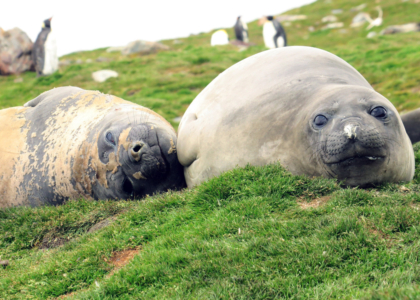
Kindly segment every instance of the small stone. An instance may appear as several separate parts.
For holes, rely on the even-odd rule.
[[[101,70],[92,73],[92,78],[97,82],[103,82],[110,78],[114,77],[118,77],[118,73],[116,71],[110,70]]]
[[[377,34],[377,33],[373,31],[368,33],[367,38],[372,38],[378,35]]]
[[[83,62],[83,60],[79,59],[78,59],[74,62],[77,64],[82,64]]]
[[[18,77],[14,79],[14,83],[19,83],[23,82],[23,78],[22,77]]]
[[[94,61],[91,59],[86,59],[86,63],[92,63]]]
[[[339,23],[328,23],[326,26],[322,27],[322,30],[333,29],[340,28],[344,26],[345,25],[341,22],[337,22]]]
[[[182,44],[184,43],[180,40],[178,39],[174,39],[176,40],[173,40],[173,44]]]
[[[330,12],[333,14],[339,14],[343,13],[343,10],[341,9],[335,9]]]
[[[131,42],[120,51],[124,55],[128,55],[138,53],[146,54],[156,52],[162,50],[169,50],[169,47],[163,44],[157,42],[145,41],[141,40],[138,40]]]
[[[315,27],[314,26],[310,26],[309,25],[308,30],[311,32],[315,31]]]
[[[350,9],[350,11],[354,12],[361,11],[366,8],[367,4],[366,6],[366,3],[362,3],[364,4],[360,4],[360,5]]]
[[[65,59],[67,60],[60,60],[59,62],[59,66],[64,66],[71,65],[73,61],[71,60]]]
[[[383,35],[393,34],[400,33],[415,32],[420,31],[420,23],[407,23],[409,24],[397,25],[393,25],[388,27],[383,30],[382,30],[380,34]]]
[[[368,13],[360,12],[362,13],[358,13],[352,20],[351,27],[357,27],[361,26],[365,23],[369,21],[371,18],[369,14]]]
[[[300,20],[304,20],[308,18],[307,17],[306,15],[281,15],[276,18],[279,22],[283,22],[287,21],[291,22]]]
[[[111,61],[111,59],[106,57],[98,57],[96,60],[96,62],[107,62]]]
[[[326,16],[321,19],[321,20],[323,23],[332,22],[336,22],[338,20],[336,16],[332,15],[328,15],[330,16]]]

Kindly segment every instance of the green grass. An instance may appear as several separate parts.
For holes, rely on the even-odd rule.
[[[420,299],[420,145],[415,148],[416,160],[416,174],[413,182],[402,185],[391,184],[369,189],[341,189],[335,181],[293,176],[277,165],[232,170],[193,189],[146,198],[142,201],[97,201],[75,200],[58,207],[0,209],[0,256],[11,263],[0,271],[0,299],[50,299],[71,293],[74,299],[352,299]],[[172,119],[183,114],[190,103],[207,84],[221,72],[242,59],[264,50],[260,29],[256,21],[249,24],[250,38],[256,45],[242,52],[232,46],[209,47],[211,32],[180,39],[181,45],[170,40],[164,41],[172,50],[149,55],[126,57],[100,49],[66,55],[61,60],[83,60],[82,64],[73,64],[61,67],[59,72],[49,77],[36,78],[34,73],[0,78],[0,108],[20,105],[53,87],[72,85],[113,94],[153,109],[177,126]],[[286,28],[290,45],[306,45],[325,49],[343,58],[361,72],[377,91],[387,97],[401,112],[420,107],[420,32],[366,39],[365,27],[354,29],[348,27],[355,13],[348,10],[364,1],[321,1],[292,10],[288,14],[306,14],[309,19],[293,22]],[[418,21],[419,3],[383,0],[379,3],[384,11],[384,25],[377,32],[389,25]],[[124,267],[114,273],[109,260],[113,252],[141,246],[140,253]],[[344,29],[322,30],[321,19],[336,8],[345,9],[338,17],[345,25]],[[90,73],[101,69],[113,69],[120,75],[103,83],[94,83]],[[303,209],[300,204],[320,199],[326,204],[313,208]],[[94,232],[88,231],[102,220],[112,220],[110,225]],[[372,0],[365,11],[376,17],[375,4]],[[309,25],[315,27],[314,33],[308,30]],[[99,56],[108,60],[97,63]],[[13,82],[20,76],[23,82]]]

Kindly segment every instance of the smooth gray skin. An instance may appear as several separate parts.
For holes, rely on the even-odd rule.
[[[397,110],[388,100],[373,90],[367,81],[353,67],[333,54],[319,49],[307,47],[287,47],[263,52],[239,62],[222,73],[199,94],[189,107],[180,123],[178,134],[178,158],[184,168],[187,185],[191,187],[231,169],[249,164],[259,166],[279,161],[291,174],[336,178],[350,186],[364,186],[385,182],[410,181],[414,176],[414,159],[413,148]],[[375,118],[369,113],[377,106],[383,106],[389,115],[384,119]],[[314,125],[314,119],[319,113],[328,117],[328,122],[322,129]]]
[[[60,204],[65,200],[83,197],[97,199],[119,199],[138,198],[171,189],[175,190],[185,186],[182,166],[179,164],[176,153],[176,133],[170,124],[159,115],[146,108],[113,96],[94,91],[88,91],[73,87],[62,87],[45,92],[24,106],[0,110],[0,196],[0,207],[24,205],[36,206],[44,204]]]

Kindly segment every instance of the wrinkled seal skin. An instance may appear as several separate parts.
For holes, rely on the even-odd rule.
[[[397,110],[388,100],[376,92],[363,77],[350,65],[335,55],[319,49],[307,47],[288,47],[263,52],[241,61],[221,74],[200,93],[187,110],[180,124],[178,132],[178,157],[184,168],[187,185],[191,187],[223,172],[239,166],[252,165],[264,165],[278,161],[293,174],[336,178],[349,186],[365,186],[385,182],[410,181],[414,176],[414,159],[413,148]],[[372,112],[375,107],[384,107],[387,113],[385,118],[373,117]],[[318,115],[324,115],[329,121],[321,128],[314,123]]]
[[[182,166],[177,162],[176,133],[169,123],[153,111],[113,96],[71,87],[61,87],[46,92],[22,106],[0,110],[0,207],[24,205],[36,206],[44,204],[57,205],[70,198],[116,199],[138,198],[170,189],[178,189],[185,186]]]

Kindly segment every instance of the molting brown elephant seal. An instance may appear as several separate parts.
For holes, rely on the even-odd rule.
[[[209,84],[195,99],[185,113],[178,130],[178,157],[185,170],[185,175],[188,186],[193,186],[236,166],[255,165],[264,165],[278,161],[293,174],[336,178],[349,186],[365,186],[385,182],[410,181],[414,176],[414,157],[412,144],[420,139],[411,134],[409,138],[397,110],[388,100],[376,92],[364,78],[353,67],[333,54],[319,49],[307,47],[288,47],[263,52],[246,59],[229,68]],[[415,126],[419,129],[420,110],[410,114]]]
[[[73,87],[63,87],[51,90],[26,103],[24,107],[17,107],[0,110],[0,189],[0,207],[23,205],[60,204],[66,199],[83,197],[98,199],[119,199],[136,198],[170,189],[177,189],[185,186],[183,170],[177,159],[176,134],[171,125],[159,115],[148,109],[116,97]]]

